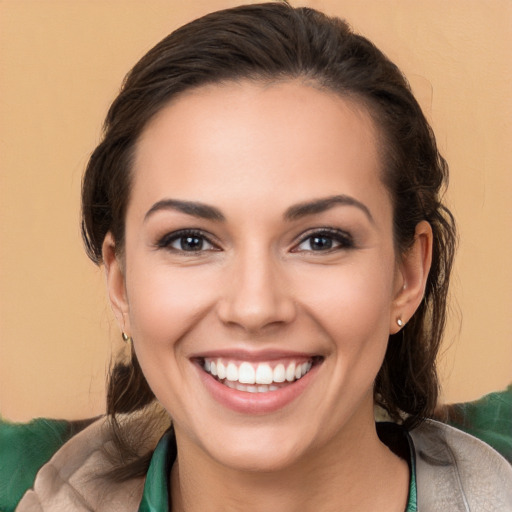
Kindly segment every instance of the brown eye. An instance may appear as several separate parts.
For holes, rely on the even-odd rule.
[[[183,236],[178,239],[174,241],[171,245],[173,248],[184,251],[198,251],[203,250],[205,243],[204,239],[200,237],[196,236]]]
[[[349,234],[338,230],[324,230],[320,231],[314,232],[308,236],[303,238],[296,248],[295,252],[324,252],[341,249],[348,249],[354,246],[352,238]]]
[[[177,252],[196,252],[216,250],[216,246],[208,240],[206,236],[200,232],[182,230],[165,235],[157,244],[158,248],[163,248]]]
[[[311,250],[318,251],[327,250],[333,247],[334,242],[331,237],[323,236],[315,236],[308,239]]]

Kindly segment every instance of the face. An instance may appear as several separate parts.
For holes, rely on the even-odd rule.
[[[132,337],[140,365],[154,393],[173,418],[179,446],[229,467],[266,470],[285,467],[317,453],[328,453],[332,447],[358,435],[373,424],[372,384],[384,358],[389,333],[397,331],[396,318],[409,315],[404,295],[406,270],[395,253],[392,231],[392,204],[382,183],[376,131],[365,109],[346,99],[298,82],[267,84],[245,82],[204,87],[180,96],[157,115],[143,132],[136,149],[132,190],[126,217],[126,242],[123,262],[115,260],[106,241],[105,256],[111,300],[122,328]]]

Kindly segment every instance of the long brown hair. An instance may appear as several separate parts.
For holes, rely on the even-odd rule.
[[[207,84],[246,79],[261,81],[302,78],[345,97],[350,97],[367,108],[379,131],[383,168],[382,179],[392,198],[394,213],[394,238],[398,252],[402,254],[413,244],[416,224],[425,219],[433,229],[433,258],[424,298],[414,316],[398,334],[390,336],[386,357],[375,382],[374,393],[375,401],[387,410],[391,417],[411,428],[434,411],[438,395],[436,359],[445,323],[447,293],[456,240],[453,216],[440,200],[448,178],[447,166],[437,149],[432,131],[400,70],[367,39],[353,32],[347,23],[309,8],[293,8],[285,3],[267,3],[238,7],[209,14],[180,28],[161,41],[140,60],[127,76],[120,92],[107,114],[102,141],[92,154],[83,180],[82,203],[82,230],[88,256],[99,265],[102,261],[102,243],[108,231],[112,232],[119,257],[123,254],[125,213],[130,197],[133,153],[138,137],[154,115],[181,92]],[[116,429],[116,413],[139,410],[155,400],[133,352],[131,362],[115,365],[110,374],[107,409]]]

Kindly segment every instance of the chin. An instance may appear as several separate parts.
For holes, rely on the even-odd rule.
[[[223,450],[219,452],[217,449],[211,455],[222,465],[237,471],[255,473],[275,473],[289,468],[298,463],[301,458],[300,450],[290,448],[277,445],[269,441],[264,447],[261,443],[256,443],[251,446],[245,444],[241,446],[237,444],[232,444],[228,450]]]
[[[296,428],[286,428],[276,421],[266,425],[262,424],[240,427],[227,426],[223,428],[219,427],[216,432],[222,432],[221,436],[216,435],[209,437],[200,443],[209,456],[220,464],[238,471],[267,473],[280,471],[292,467],[305,457],[312,452],[315,436],[310,432],[299,432]]]

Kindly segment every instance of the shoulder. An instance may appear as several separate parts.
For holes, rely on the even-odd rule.
[[[418,499],[418,508],[421,512],[462,511],[477,511],[493,512],[512,510],[512,467],[499,453],[480,440],[451,426],[432,420],[427,420],[409,433],[414,444]]]
[[[32,489],[26,492],[16,509],[17,512],[41,512],[45,511],[60,512],[74,512],[94,510],[98,512],[126,512],[138,510],[144,484],[144,478],[135,478],[119,482],[103,477],[112,467],[112,457],[113,435],[107,418],[101,418],[77,434],[64,444],[40,470],[37,475]],[[123,428],[130,429],[138,421],[135,415],[122,418]],[[151,438],[140,443],[140,450],[152,450],[157,441]]]

